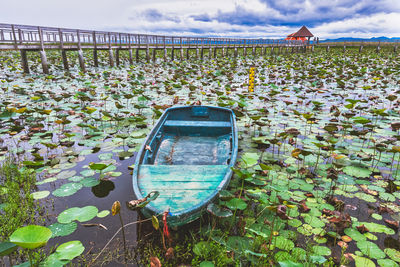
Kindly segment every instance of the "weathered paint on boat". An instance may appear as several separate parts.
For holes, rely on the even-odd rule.
[[[147,217],[154,215],[159,215],[169,209],[167,220],[169,226],[181,226],[197,219],[205,209],[207,205],[216,198],[220,190],[224,189],[228,184],[232,175],[231,167],[236,163],[238,147],[237,129],[235,116],[231,109],[207,106],[185,106],[183,107],[175,107],[167,109],[158,121],[146,139],[136,158],[133,176],[133,190],[137,199],[141,199],[152,191],[158,191],[160,194],[157,199],[151,202],[140,211]]]

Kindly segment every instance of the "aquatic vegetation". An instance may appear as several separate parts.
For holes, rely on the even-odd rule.
[[[119,226],[109,225],[109,207],[117,199],[130,201],[130,176],[128,168],[152,125],[165,109],[173,105],[204,104],[233,108],[238,120],[240,158],[230,185],[208,209],[202,220],[178,232],[171,231],[173,256],[167,256],[158,229],[140,237],[135,248],[141,256],[127,255],[127,261],[148,264],[151,257],[156,257],[164,265],[189,264],[207,266],[220,266],[240,262],[244,265],[272,265],[291,266],[327,264],[354,264],[358,266],[394,266],[398,261],[399,248],[397,235],[400,209],[400,116],[399,112],[400,56],[384,49],[379,54],[366,48],[360,54],[356,49],[348,48],[346,53],[333,49],[328,53],[317,49],[314,53],[284,54],[232,58],[222,57],[200,60],[164,62],[127,64],[127,55],[121,55],[121,66],[112,68],[90,68],[86,73],[80,72],[76,55],[71,52],[71,72],[63,72],[59,54],[48,52],[52,75],[40,75],[40,58],[28,52],[32,75],[22,75],[15,52],[0,53],[0,88],[3,92],[0,98],[0,161],[12,154],[21,170],[36,176],[28,188],[30,203],[37,198],[49,211],[54,201],[56,208],[55,215],[45,221],[53,233],[49,242],[57,243],[58,238],[86,231],[107,231],[101,228],[83,228],[79,223],[93,221],[106,225],[111,233]],[[12,219],[6,209],[13,200],[6,198],[5,188],[23,188],[24,184],[9,184],[1,179],[1,213]],[[136,219],[136,211],[123,213],[125,223]],[[51,256],[46,261],[71,261],[72,257]],[[12,232],[26,223],[25,216],[23,222],[1,236],[5,242]],[[107,64],[107,54],[99,51],[99,60]],[[132,202],[133,207],[139,210],[143,203]],[[127,236],[126,248],[130,250],[132,243]],[[125,200],[120,192],[128,192]],[[83,248],[74,243],[78,252]]]

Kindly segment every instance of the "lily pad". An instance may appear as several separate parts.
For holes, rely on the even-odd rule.
[[[66,224],[56,223],[53,224],[48,226],[48,227],[52,232],[52,238],[59,236],[67,236],[71,234],[76,230],[77,226],[78,225],[74,222],[71,222]]]
[[[348,175],[360,178],[368,178],[372,173],[373,172],[368,169],[356,166],[345,166],[347,167],[343,168],[343,171]]]
[[[109,215],[110,213],[110,211],[108,210],[102,210],[104,211],[100,211],[97,215],[97,217],[102,218],[103,218]]]
[[[53,195],[59,197],[63,197],[72,195],[82,188],[82,184],[78,183],[68,183],[61,186],[57,189],[52,192]]]
[[[63,171],[57,174],[57,179],[66,179],[71,177],[75,175],[76,175],[76,171],[74,170],[71,170],[67,171]]]
[[[88,221],[92,219],[97,216],[98,211],[97,207],[93,206],[86,206],[81,208],[77,207],[70,208],[60,213],[57,219],[59,223],[69,223],[75,220],[82,222]]]
[[[64,243],[57,247],[56,252],[57,258],[61,260],[71,260],[80,255],[81,255],[85,248],[84,247],[81,242],[82,241],[70,241],[65,243]]]
[[[237,198],[234,198],[226,202],[226,206],[231,209],[233,210],[240,209],[238,210],[242,210],[246,209],[247,205],[245,201],[241,199]]]
[[[379,248],[376,244],[369,241],[359,241],[358,243],[357,241],[357,246],[363,254],[371,258],[376,259],[382,259],[386,257],[385,253]]]
[[[81,184],[86,187],[92,187],[97,185],[100,184],[100,183],[99,179],[97,179],[92,177],[88,177],[90,178],[86,178],[80,181]]]
[[[50,192],[46,190],[42,191],[35,192],[31,194],[33,198],[37,200],[38,199],[42,199],[46,197],[50,194]]]

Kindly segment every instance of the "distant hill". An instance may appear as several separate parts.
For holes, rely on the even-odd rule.
[[[400,37],[394,37],[390,38],[383,36],[381,37],[373,37],[368,39],[364,38],[343,37],[339,38],[333,39],[320,40],[320,43],[329,42],[345,42],[343,41],[350,42],[359,42],[363,41],[374,42],[380,42],[378,41],[385,42],[400,42]]]

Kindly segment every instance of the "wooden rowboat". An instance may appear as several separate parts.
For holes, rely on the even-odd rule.
[[[228,184],[232,175],[231,167],[236,163],[238,146],[237,127],[234,113],[230,109],[218,107],[204,106],[186,106],[182,107],[175,107],[167,109],[160,118],[148,136],[136,158],[133,176],[133,190],[137,199],[141,199],[153,191],[158,191],[160,195],[141,210],[146,217],[153,215],[159,215],[168,210],[167,222],[169,226],[176,227],[186,224],[199,218],[206,206],[216,198],[220,190],[224,189]]]

